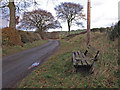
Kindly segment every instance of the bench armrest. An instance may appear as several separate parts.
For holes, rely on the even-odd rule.
[[[86,56],[88,51],[87,49],[84,54]]]
[[[98,59],[98,58],[100,51],[97,51],[97,53],[95,57],[94,56],[94,61],[97,61]]]

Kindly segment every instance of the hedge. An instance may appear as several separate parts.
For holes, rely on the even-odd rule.
[[[113,31],[112,29],[109,33],[109,36],[110,40],[114,40],[113,41],[117,38],[119,38],[120,34],[120,21],[114,26]]]
[[[9,46],[14,45],[19,45],[23,46],[23,42],[24,43],[32,42],[37,40],[41,40],[40,35],[37,33],[30,32],[19,30],[15,30],[11,28],[6,27],[6,28],[1,29],[2,33],[2,45],[7,45],[5,46],[11,45]]]
[[[21,38],[19,34],[18,35],[18,31],[12,28],[9,28],[8,27],[1,29],[2,31],[2,45],[8,45],[12,46],[13,45],[22,45]]]

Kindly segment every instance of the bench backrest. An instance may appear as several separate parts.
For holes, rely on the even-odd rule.
[[[87,47],[87,51],[86,49],[85,55],[90,55],[95,58],[97,58],[98,54],[99,54],[99,50],[98,50],[93,47],[89,45]]]

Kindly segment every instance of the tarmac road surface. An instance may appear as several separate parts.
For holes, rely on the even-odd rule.
[[[2,62],[2,88],[11,88],[16,87],[17,84],[24,78],[33,70],[38,67],[35,67],[29,70],[28,68],[34,63],[37,62],[39,63],[39,66],[58,49],[59,43],[57,40],[50,40],[49,42],[43,45],[30,49],[24,51],[11,55],[3,57]]]

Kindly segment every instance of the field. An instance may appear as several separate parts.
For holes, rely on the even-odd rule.
[[[36,70],[35,70],[28,76],[24,79],[22,81],[18,87],[21,88],[118,88],[118,79],[119,79],[116,75],[118,68],[117,59],[118,61],[118,40],[112,41],[109,40],[107,34],[105,33],[96,32],[92,32],[91,35],[91,45],[99,50],[100,50],[100,54],[99,59],[95,66],[95,70],[93,74],[89,74],[85,72],[80,72],[76,73],[75,74],[73,65],[71,61],[72,56],[72,52],[79,50],[85,51],[86,49],[86,34],[78,35],[68,40],[69,39],[64,39],[60,40],[61,44],[61,45],[58,52],[54,55],[46,62],[40,67]]]

